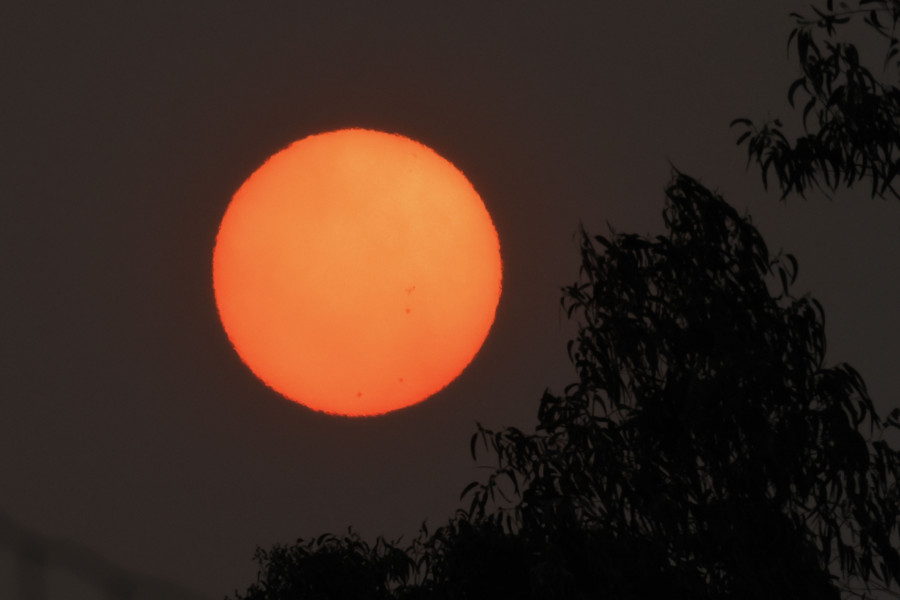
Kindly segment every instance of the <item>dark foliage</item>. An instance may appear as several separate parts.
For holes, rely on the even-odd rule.
[[[393,598],[407,578],[413,563],[406,550],[380,539],[371,546],[352,530],[342,537],[326,534],[309,541],[301,540],[291,546],[275,546],[271,550],[257,549],[256,559],[260,566],[257,583],[250,586],[245,594],[237,594],[237,598],[247,600],[301,599],[316,600],[385,600]]]
[[[580,281],[564,289],[563,305],[580,330],[568,347],[578,378],[561,396],[546,392],[539,405],[537,429],[530,434],[511,428],[495,432],[480,428],[472,440],[473,456],[481,446],[498,462],[486,481],[473,483],[464,492],[471,504],[440,529],[423,533],[406,549],[379,540],[371,547],[352,534],[340,539],[329,536],[260,553],[260,580],[241,597],[246,600],[292,600],[300,598],[493,599],[499,598],[568,599],[610,597],[622,600],[667,597],[722,599],[836,599],[851,580],[875,587],[888,587],[900,577],[900,557],[897,552],[900,455],[880,439],[883,428],[900,426],[897,409],[886,422],[878,418],[860,376],[849,365],[826,366],[823,311],[815,300],[789,293],[798,268],[792,256],[771,256],[757,230],[721,199],[688,176],[677,174],[668,189],[664,214],[668,235],[649,239],[635,235],[582,236]]]
[[[776,119],[757,126],[748,118],[735,119],[731,125],[747,129],[738,138],[738,144],[747,143],[748,159],[760,165],[764,184],[768,185],[769,171],[774,172],[784,198],[793,192],[804,195],[813,187],[829,192],[868,179],[872,196],[891,196],[900,199],[900,107],[900,67],[899,50],[900,0],[859,0],[851,5],[840,1],[836,11],[833,0],[827,0],[824,9],[812,7],[813,17],[792,13],[796,26],[789,36],[789,47],[796,55],[803,73],[789,88],[787,96],[792,108],[803,104],[802,118],[805,134],[792,140],[784,132],[783,121]],[[860,47],[844,39],[858,21],[873,34],[884,59],[872,72],[861,58],[872,39],[862,39]]]
[[[421,539],[424,543],[415,550],[428,570],[420,574],[422,583],[413,598],[444,599],[486,599],[507,598],[541,600],[578,600],[603,596],[622,600],[658,598],[662,596],[705,598],[702,582],[694,581],[692,587],[687,585],[658,551],[653,541],[645,539],[625,539],[603,530],[588,526],[565,527],[555,523],[546,528],[509,530],[493,518],[480,518],[461,512],[450,524]]]
[[[562,395],[544,394],[536,433],[481,431],[476,437],[499,459],[496,473],[473,492],[471,512],[476,518],[493,520],[516,532],[550,532],[560,528],[601,531],[618,539],[650,542],[653,554],[668,562],[682,587],[720,598],[837,598],[839,581],[860,580],[887,587],[900,576],[900,558],[897,551],[899,454],[879,439],[883,428],[897,426],[897,410],[886,423],[879,420],[860,376],[848,365],[825,366],[824,314],[816,300],[789,294],[798,266],[791,256],[771,257],[757,230],[718,197],[687,176],[678,175],[668,190],[664,218],[670,234],[652,239],[632,235],[582,236],[582,281],[566,288],[563,303],[570,317],[579,320],[579,335],[568,347],[579,377]]]

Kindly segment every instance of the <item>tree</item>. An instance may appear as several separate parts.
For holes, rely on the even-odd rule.
[[[896,550],[900,513],[900,454],[881,439],[882,429],[898,426],[899,408],[884,422],[877,416],[860,375],[848,365],[825,366],[824,312],[814,299],[789,294],[798,266],[790,255],[771,257],[758,231],[720,198],[687,176],[678,173],[668,189],[664,219],[670,234],[650,240],[635,235],[581,236],[582,280],[566,288],[563,303],[570,317],[578,319],[580,333],[568,348],[579,378],[559,396],[547,392],[541,401],[536,432],[481,430],[477,436],[497,459],[497,471],[482,485],[474,485],[470,510],[474,518],[502,523],[510,532],[546,535],[561,528],[602,532],[617,539],[649,541],[687,590],[702,580],[702,593],[721,598],[838,598],[838,584],[859,580],[868,589],[891,586],[900,576],[900,556]]]
[[[884,422],[878,417],[860,376],[847,364],[826,367],[823,313],[815,299],[790,295],[798,264],[788,255],[771,257],[758,231],[720,198],[689,177],[677,173],[666,191],[665,218],[668,234],[651,239],[629,234],[606,237],[582,233],[582,280],[564,289],[563,304],[580,331],[568,347],[578,378],[562,395],[543,394],[535,432],[479,429],[471,442],[475,456],[480,441],[498,463],[487,480],[468,486],[469,508],[432,533],[426,530],[406,549],[379,540],[371,547],[355,536],[327,537],[261,553],[260,581],[241,598],[249,600],[300,598],[593,598],[603,595],[624,599],[656,598],[663,594],[695,598],[837,598],[856,579],[870,589],[891,586],[900,576],[900,557],[897,552],[900,455],[879,437],[883,429],[898,426],[899,408]]]
[[[748,118],[735,119],[731,125],[745,128],[737,143],[747,143],[748,160],[761,166],[763,183],[767,185],[770,168],[777,178],[783,199],[792,193],[806,194],[811,187],[831,192],[842,186],[850,187],[868,177],[872,196],[892,196],[900,200],[900,107],[900,66],[898,32],[900,20],[900,0],[859,0],[853,7],[841,1],[836,11],[833,0],[827,0],[825,8],[812,7],[815,17],[792,13],[796,25],[789,37],[788,46],[794,50],[803,74],[790,85],[787,96],[792,108],[804,98],[802,117],[804,134],[790,140],[780,119],[775,119],[757,126]],[[862,48],[845,40],[851,28],[859,20],[882,41],[880,76],[876,76],[863,59],[873,40],[864,38]]]
[[[324,534],[313,540],[300,540],[291,546],[277,545],[270,550],[257,549],[255,557],[260,567],[256,583],[252,584],[243,596],[236,592],[236,597],[245,600],[301,599],[318,600],[386,600],[395,596],[408,578],[412,564],[408,553],[379,537],[374,545],[367,544],[355,531],[350,530],[342,537]]]

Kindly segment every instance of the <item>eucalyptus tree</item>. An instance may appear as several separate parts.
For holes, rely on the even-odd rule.
[[[878,416],[860,375],[847,363],[827,364],[823,309],[813,297],[791,295],[798,264],[791,255],[771,255],[758,231],[722,199],[685,174],[677,174],[667,190],[664,218],[668,234],[651,239],[631,234],[581,235],[581,280],[565,288],[562,306],[578,324],[578,334],[568,347],[578,378],[561,394],[545,393],[540,403],[536,432],[480,430],[473,439],[473,451],[482,446],[498,462],[488,480],[470,485],[469,518],[502,526],[510,533],[556,546],[559,532],[576,531],[586,540],[612,540],[618,548],[636,548],[674,583],[698,596],[721,598],[836,598],[843,592],[896,588],[900,570],[897,539],[900,532],[900,453],[883,439],[885,431],[899,426],[900,408],[884,419]],[[569,575],[589,581],[589,572],[572,567]]]
[[[691,177],[677,173],[666,191],[664,214],[667,234],[651,238],[630,234],[593,235],[582,231],[580,280],[564,288],[563,307],[578,324],[578,336],[567,346],[578,378],[560,394],[546,392],[539,402],[535,431],[481,429],[472,438],[473,457],[484,451],[496,463],[487,476],[462,492],[469,504],[447,523],[404,546],[379,539],[371,546],[354,534],[330,536],[259,552],[260,576],[243,600],[302,598],[442,599],[475,598],[657,598],[662,594],[707,599],[838,598],[861,586],[859,595],[894,586],[900,574],[900,557],[896,549],[900,523],[900,454],[882,438],[886,430],[899,427],[900,408],[881,419],[860,376],[849,364],[827,364],[823,309],[813,298],[790,293],[798,265],[790,255],[771,255],[753,223]]]

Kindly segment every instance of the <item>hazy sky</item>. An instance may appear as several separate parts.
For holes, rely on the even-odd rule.
[[[727,125],[732,118],[787,114],[786,89],[797,74],[787,56],[788,12],[806,7],[806,1],[601,3],[278,2],[4,3],[0,9],[0,148],[2,280],[2,412],[0,416],[0,511],[45,536],[77,542],[137,573],[178,581],[211,598],[248,586],[254,578],[253,548],[353,526],[366,535],[411,536],[424,519],[437,526],[457,508],[460,489],[478,476],[467,450],[476,423],[530,427],[544,388],[558,390],[575,379],[564,350],[572,329],[558,308],[559,288],[578,276],[577,228],[658,234],[670,162],[750,213],[773,252],[783,248],[799,259],[798,292],[810,292],[825,305],[829,363],[846,361],[859,368],[883,414],[896,402],[892,393],[900,347],[900,203],[853,197],[782,204],[765,191]],[[351,420],[310,412],[267,389],[238,361],[217,320],[211,285],[211,255],[217,226],[233,191],[269,154],[308,135],[351,125],[400,133],[427,144],[462,169],[482,195],[499,232],[505,272],[497,319],[484,348],[458,381],[422,405],[375,419]]]

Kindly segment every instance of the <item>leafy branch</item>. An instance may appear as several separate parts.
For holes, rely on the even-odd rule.
[[[748,163],[755,162],[760,166],[764,186],[768,187],[770,172],[776,177],[784,199],[793,192],[805,197],[810,189],[818,189],[827,195],[841,187],[849,187],[866,178],[870,180],[872,196],[900,198],[900,191],[895,184],[900,172],[900,90],[897,85],[900,63],[897,57],[900,46],[896,32],[900,16],[900,2],[896,0],[860,0],[857,8],[834,11],[832,0],[828,0],[825,11],[813,6],[814,19],[792,12],[796,25],[790,34],[787,46],[795,52],[803,74],[789,86],[787,96],[790,106],[799,109],[801,95],[805,97],[802,110],[803,135],[789,140],[780,119],[769,120],[758,126],[746,118],[733,119],[731,126],[745,129],[736,140],[738,145],[747,144]],[[843,27],[860,14],[868,27],[889,40],[884,59],[885,80],[878,79],[862,62],[856,45],[838,40]],[[892,61],[896,71],[893,75],[886,70]]]

